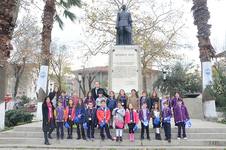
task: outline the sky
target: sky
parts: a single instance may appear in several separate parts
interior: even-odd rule
[[[75,13],[77,17],[77,22],[73,23],[68,19],[63,19],[64,24],[65,22],[64,30],[61,30],[55,21],[54,26],[52,32],[52,39],[58,39],[59,43],[71,45],[71,50],[73,51],[74,57],[72,65],[72,69],[81,69],[83,64],[86,68],[96,66],[104,66],[108,65],[108,55],[104,55],[98,54],[97,56],[90,58],[86,61],[78,60],[77,57],[86,52],[76,48],[78,43],[76,43],[84,38],[81,28],[85,24],[79,24],[78,21],[84,14],[80,8],[74,8],[70,10]],[[212,25],[210,37],[213,47],[215,43],[222,44],[225,42],[226,26],[226,21],[223,17],[226,12],[225,5],[226,7],[226,0],[208,0],[208,5],[210,13],[210,19],[208,23]],[[196,37],[197,31],[197,27],[193,23],[193,15],[190,10],[193,5],[192,1],[188,2],[181,0],[170,0],[176,3],[177,7],[183,6],[184,13],[185,11],[184,17],[187,21],[186,22],[186,28],[182,30],[186,34],[188,42],[192,45],[192,50],[182,49],[178,53],[184,53],[187,57],[184,61],[188,62],[194,60],[196,64],[200,64],[199,55],[198,40]],[[41,19],[42,11],[36,8],[33,8],[31,13],[37,16],[40,27],[42,27],[41,23]],[[21,11],[18,18],[20,19],[25,13],[24,11]],[[39,4],[39,8],[43,9],[44,5]],[[221,50],[216,49],[217,53],[221,51]],[[86,2],[91,2],[91,0],[86,0]]]

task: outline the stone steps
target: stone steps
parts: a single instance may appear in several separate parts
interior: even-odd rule
[[[0,133],[0,137],[21,137],[32,138],[34,137],[39,138],[43,138],[43,132],[33,132],[15,131],[11,130],[13,131],[8,131]],[[186,134],[188,139],[226,139],[226,134],[224,133],[193,133],[187,132]],[[125,132],[123,134],[123,139],[129,139],[129,133]],[[95,132],[94,136],[96,139],[100,139],[100,135],[99,131],[97,132]],[[140,139],[140,132],[135,132],[135,137],[136,139]],[[155,138],[155,134],[154,132],[150,132],[150,138],[153,139]],[[117,137],[116,136],[115,130],[111,130],[111,134],[113,137]],[[176,139],[177,137],[177,132],[175,133],[170,133],[172,134],[172,138]],[[54,130],[51,137],[56,138],[56,130]],[[75,138],[77,137],[77,133],[75,129],[73,132],[73,137]],[[164,134],[165,135],[163,130],[160,130],[161,134],[161,137],[164,138]],[[67,137],[67,132],[64,132],[64,136]],[[145,132],[144,137],[146,137],[146,133]],[[85,132],[86,134],[86,131]]]

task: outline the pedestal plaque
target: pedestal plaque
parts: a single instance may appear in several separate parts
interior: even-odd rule
[[[109,60],[108,81],[108,87],[109,91],[113,91],[118,94],[118,93],[120,89],[124,89],[126,93],[131,93],[131,89],[135,89],[139,91],[139,95],[141,94],[142,90],[142,85],[141,66],[141,62],[140,51],[139,46],[135,45],[119,45],[115,46],[112,46],[110,51]]]

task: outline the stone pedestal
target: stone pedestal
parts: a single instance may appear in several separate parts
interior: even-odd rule
[[[183,99],[188,111],[190,119],[199,119],[204,120],[203,107],[202,98],[187,98]]]
[[[137,94],[141,95],[142,89],[142,84],[141,63],[140,50],[139,46],[135,45],[117,45],[111,47],[109,57],[108,79],[108,91],[113,91],[116,93],[116,97],[117,96],[120,89],[124,89],[126,93],[130,95],[132,89],[135,89],[140,92]]]

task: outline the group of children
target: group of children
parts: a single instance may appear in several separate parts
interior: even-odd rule
[[[87,96],[84,101],[77,96],[77,91],[73,92],[73,97],[69,98],[65,95],[65,91],[63,91],[57,103],[58,105],[54,107],[48,96],[43,103],[43,128],[45,139],[45,144],[49,145],[48,138],[52,139],[51,134],[54,128],[55,122],[57,129],[57,141],[60,137],[63,141],[64,135],[63,128],[64,124],[68,124],[68,134],[67,139],[72,139],[73,124],[77,126],[77,140],[81,139],[81,135],[80,130],[82,133],[82,138],[87,141],[94,140],[94,136],[95,128],[97,125],[100,130],[100,137],[103,142],[105,138],[104,127],[108,140],[113,141],[122,141],[123,129],[128,129],[129,131],[130,141],[134,141],[134,133],[135,132],[140,119],[141,125],[141,140],[144,140],[144,130],[146,130],[147,138],[150,142],[151,139],[149,135],[149,125],[151,117],[153,126],[156,129],[155,140],[162,140],[160,133],[161,124],[164,129],[166,139],[170,144],[171,140],[171,129],[170,118],[172,117],[171,106],[173,107],[175,124],[176,128],[178,125],[178,136],[177,140],[181,140],[181,126],[183,130],[183,138],[187,140],[185,132],[185,121],[190,119],[187,110],[187,109],[184,105],[183,99],[179,97],[180,92],[175,92],[175,98],[173,98],[171,104],[169,99],[167,99],[165,93],[162,94],[163,99],[159,99],[156,92],[153,92],[152,96],[148,99],[147,93],[143,92],[140,100],[135,89],[131,90],[131,97],[128,97],[123,89],[121,89],[117,98],[117,100],[113,91],[110,92],[107,99],[103,97],[103,91],[98,92],[99,97],[95,100],[93,97],[91,92],[88,92]],[[115,120],[116,139],[113,139],[109,129],[113,129],[113,120]],[[84,127],[87,131],[87,139],[85,135]],[[61,128],[61,136],[59,131]],[[47,139],[47,131],[49,133]],[[45,129],[49,127],[49,130]]]

